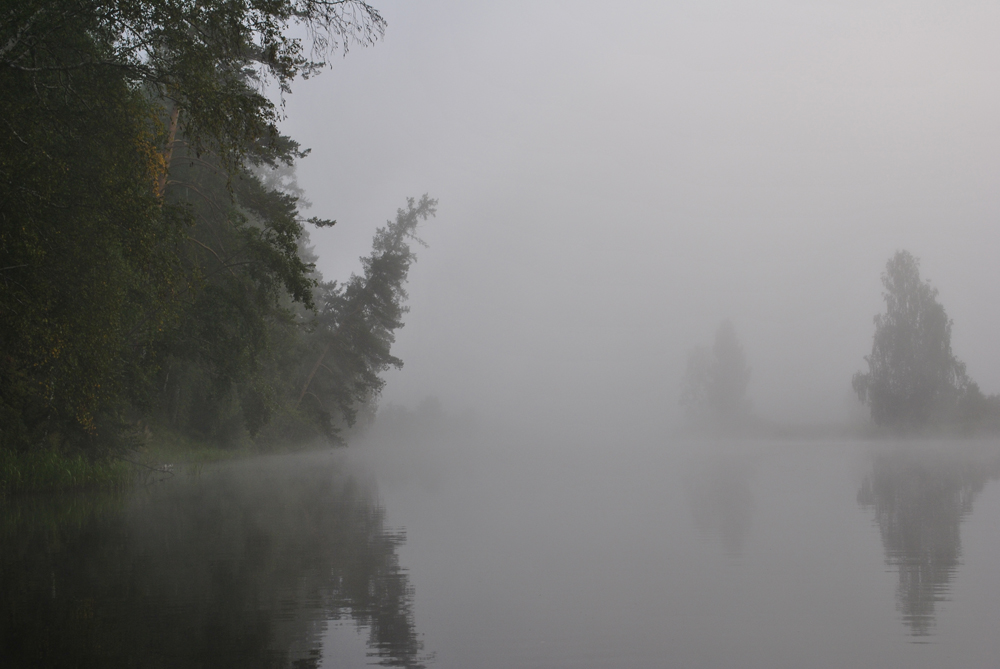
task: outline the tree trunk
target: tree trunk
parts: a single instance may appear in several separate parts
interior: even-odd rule
[[[329,342],[324,348],[322,352],[318,358],[306,380],[296,404],[296,408],[298,407],[305,395],[313,378],[330,348]]]
[[[157,194],[160,198],[164,197],[167,180],[167,176],[169,171],[178,123],[179,111],[179,105],[175,104],[171,113],[167,140],[163,155],[164,163],[163,170],[159,177],[157,187]]]

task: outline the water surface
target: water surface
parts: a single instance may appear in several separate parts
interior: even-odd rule
[[[0,638],[3,666],[348,667],[369,665],[457,667],[905,667],[988,666],[999,656],[1000,565],[1000,449],[989,443],[694,442],[588,443],[556,436],[371,438],[345,451],[273,458],[203,468],[120,496],[93,495],[19,500],[0,511]]]

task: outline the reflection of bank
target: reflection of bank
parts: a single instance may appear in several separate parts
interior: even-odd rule
[[[888,563],[898,571],[897,608],[914,636],[928,635],[934,623],[935,602],[946,600],[955,573],[960,563],[960,525],[965,516],[971,512],[973,500],[988,482],[1000,476],[1000,460],[937,454],[898,452],[875,456],[871,471],[864,480],[856,498],[863,507],[873,509]]]
[[[413,590],[396,554],[404,536],[385,527],[384,512],[371,488],[335,468],[330,457],[306,456],[230,464],[194,478],[182,477],[130,497],[111,499],[27,500],[18,508],[0,508],[0,667],[315,667],[322,663],[328,620],[351,620],[367,637],[368,656],[383,666],[423,667],[412,615]]]

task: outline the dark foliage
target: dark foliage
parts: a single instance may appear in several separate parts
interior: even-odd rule
[[[94,73],[117,80],[135,89],[142,87],[161,109],[182,108],[181,130],[197,148],[217,150],[229,166],[237,166],[255,142],[276,136],[277,106],[264,94],[263,87],[270,80],[286,93],[295,77],[316,73],[324,64],[323,60],[339,48],[347,49],[351,43],[370,44],[383,34],[385,21],[373,7],[360,0],[264,0],[200,2],[173,0],[7,0],[0,11],[0,67],[30,76],[56,76],[63,91],[79,90],[71,81],[79,72]],[[288,37],[290,27],[303,28],[308,40]],[[89,44],[77,45],[80,36],[86,36]]]
[[[385,22],[375,9],[360,0],[294,0],[192,3],[181,0],[27,0],[0,4],[0,272],[0,448],[81,450],[96,458],[133,447],[152,429],[163,427],[197,438],[240,444],[259,433],[275,420],[291,435],[334,434],[337,424],[352,422],[358,406],[378,396],[380,372],[401,362],[388,351],[405,310],[403,284],[413,256],[408,247],[417,219],[433,214],[433,201],[425,198],[376,237],[374,254],[363,262],[364,274],[341,286],[323,284],[303,250],[307,239],[304,223],[329,227],[334,221],[302,217],[299,190],[268,181],[268,175],[290,167],[307,152],[275,130],[280,108],[263,93],[269,81],[286,93],[294,77],[315,74],[329,55],[353,44],[369,44],[381,35]],[[319,355],[324,368],[338,371],[310,384],[305,376]],[[299,408],[305,387],[314,403]],[[287,36],[298,25],[306,39]]]
[[[0,446],[20,446],[43,443],[56,446],[68,441],[93,445],[96,435],[116,433],[127,407],[122,398],[136,391],[145,376],[143,363],[154,335],[173,320],[172,299],[183,288],[175,253],[187,225],[172,209],[161,210],[154,186],[162,163],[158,147],[160,139],[146,97],[106,71],[89,70],[29,72],[0,67],[0,116],[6,131],[0,133],[0,359]],[[67,54],[100,48],[86,34],[72,33],[59,48]]]

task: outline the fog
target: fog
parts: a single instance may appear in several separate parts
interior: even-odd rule
[[[296,83],[282,101],[281,129],[311,151],[295,172],[314,216],[339,222],[309,231],[324,279],[343,281],[359,270],[376,231],[414,196],[438,198],[437,216],[421,224],[418,261],[409,272],[409,312],[391,350],[405,365],[388,372],[378,408],[360,406],[358,423],[339,431],[350,447],[296,451],[298,402],[273,413],[270,456],[228,460],[251,450],[166,454],[171,465],[133,463],[142,480],[120,491],[21,497],[0,507],[0,666],[399,666],[404,667],[988,667],[998,655],[1000,507],[1000,417],[1000,310],[996,301],[1000,163],[1000,4],[981,2],[674,2],[374,0],[389,24],[383,40],[334,56],[327,71]],[[917,408],[877,430],[851,385],[872,349],[875,315],[885,309],[881,273],[901,248],[913,253],[952,321],[951,349],[987,397],[968,392],[949,353],[946,378],[925,374],[937,404],[897,392]],[[374,299],[351,311],[331,292],[325,337],[300,347],[308,377],[278,376],[302,402],[320,366],[340,380],[389,358],[369,347],[342,366],[334,359],[347,340],[392,336],[392,327],[340,329]],[[679,403],[693,349],[720,361],[720,333],[728,333],[736,399],[699,426]],[[178,388],[201,384],[198,357],[190,373],[171,377]],[[378,384],[335,389],[353,402]],[[394,285],[387,269],[377,276],[381,299]],[[393,249],[396,276],[405,275],[405,252]],[[394,304],[364,323],[393,319]],[[749,365],[749,413],[741,391]]]
[[[312,233],[326,278],[346,278],[375,231],[409,197],[427,192],[441,201],[438,216],[423,227],[424,249],[410,278],[410,314],[395,347],[406,368],[390,375],[383,401],[410,405],[431,394],[456,411],[468,408],[507,419],[606,426],[627,423],[658,432],[676,423],[679,381],[688,349],[709,341],[720,320],[732,318],[753,371],[749,391],[756,413],[778,421],[836,424],[853,415],[849,380],[871,348],[872,318],[882,307],[880,272],[897,248],[913,252],[955,324],[952,348],[987,394],[1000,390],[1000,359],[991,353],[1000,325],[992,294],[996,232],[1000,93],[993,84],[1000,8],[987,2],[856,2],[818,8],[790,2],[462,3],[389,1],[378,4],[390,24],[383,41],[370,48],[354,48],[319,76],[299,83],[286,101],[284,130],[313,150],[298,172],[315,214],[339,219],[337,227]]]
[[[415,590],[414,620],[425,649],[435,654],[434,667],[552,666],[889,667],[987,666],[999,650],[990,626],[996,615],[998,582],[991,575],[1000,538],[995,520],[1000,511],[999,466],[995,441],[942,441],[742,440],[654,442],[571,438],[572,426],[557,435],[496,433],[472,438],[458,420],[448,430],[427,406],[408,415],[396,408],[358,443],[339,453],[362,470],[375,471],[388,525],[407,528],[407,542],[398,551]]]

